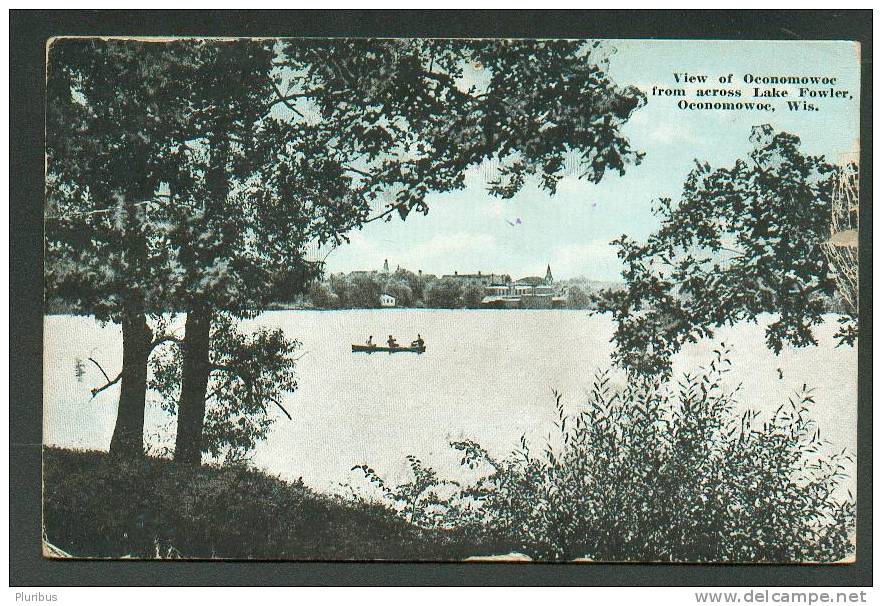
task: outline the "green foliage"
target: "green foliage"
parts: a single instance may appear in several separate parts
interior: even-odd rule
[[[632,380],[622,391],[611,390],[609,373],[597,374],[588,402],[575,417],[565,415],[560,394],[556,394],[558,439],[535,453],[523,438],[520,447],[505,459],[497,460],[477,443],[467,440],[450,444],[463,453],[462,466],[484,471],[482,478],[433,506],[444,514],[431,517],[408,512],[408,519],[460,528],[482,534],[491,542],[541,559],[566,560],[585,558],[600,561],[777,562],[835,562],[854,554],[854,502],[837,496],[837,488],[844,475],[846,453],[825,454],[826,446],[807,414],[815,399],[806,387],[761,423],[756,412],[735,415],[735,393],[723,388],[723,378],[729,367],[727,350],[721,348],[707,367],[670,385],[655,379]],[[421,466],[414,485],[436,485],[440,480]],[[385,488],[386,494],[397,495],[402,491]]]
[[[307,300],[315,307],[325,309],[336,308],[339,304],[339,296],[332,291],[325,282],[314,281],[309,284],[307,292]]]
[[[421,529],[397,518],[391,511],[377,504],[345,502],[339,498],[317,494],[298,481],[287,481],[239,466],[179,467],[164,459],[146,458],[137,462],[115,459],[103,453],[43,448],[44,495],[43,514],[45,539],[76,557],[192,558],[337,560],[406,559],[458,560],[488,550],[472,537],[456,532]]]
[[[281,330],[260,329],[250,335],[240,332],[235,321],[229,315],[221,315],[212,323],[211,340],[211,372],[207,393],[207,402],[202,441],[203,452],[219,460],[237,462],[245,460],[258,442],[264,439],[278,415],[273,412],[275,408],[290,419],[290,413],[283,407],[282,398],[296,389],[295,355],[301,343],[287,338]],[[161,395],[163,409],[175,415],[180,391],[183,348],[185,344],[170,342],[159,349],[150,361],[152,373],[149,387]]]
[[[311,113],[321,118],[320,128],[334,135],[334,151],[350,172],[359,195],[369,201],[388,200],[384,217],[427,211],[426,194],[463,188],[465,169],[491,159],[500,164],[499,177],[490,183],[491,194],[511,198],[531,176],[551,194],[565,173],[565,160],[571,155],[577,159],[580,177],[598,182],[607,170],[624,171],[626,164],[639,162],[641,155],[633,151],[619,129],[646,100],[635,87],[619,88],[606,74],[607,51],[598,42],[515,40],[298,40],[285,42],[280,63],[287,69],[275,81],[292,115]]]
[[[671,356],[685,343],[712,336],[714,327],[755,320],[762,313],[778,314],[766,331],[767,346],[778,353],[785,344],[804,346],[817,344],[812,328],[822,322],[835,288],[822,246],[830,234],[831,182],[834,168],[821,157],[806,155],[800,149],[800,141],[795,135],[774,132],[769,126],[754,127],[750,140],[754,145],[747,158],[737,160],[732,168],[713,168],[699,162],[687,178],[679,204],[662,198],[656,210],[662,225],[643,245],[625,236],[614,242],[625,267],[623,274],[628,289],[597,296],[599,311],[610,312],[617,323],[615,361],[639,373],[669,373]]]
[[[484,295],[484,289],[482,286],[475,284],[468,284],[463,287],[460,297],[461,305],[466,308],[479,308]]]
[[[425,306],[431,308],[457,308],[461,306],[461,300],[463,292],[463,287],[458,281],[448,278],[443,278],[430,284],[427,288],[425,294]]]
[[[366,465],[357,465],[351,469],[363,472],[367,480],[379,490],[389,505],[410,523],[427,528],[437,527],[444,528],[449,526],[452,510],[445,498],[444,493],[459,486],[456,482],[440,479],[435,471],[424,466],[421,461],[411,454],[407,459],[410,471],[414,478],[411,482],[392,487],[371,468]]]
[[[571,286],[567,292],[567,306],[572,309],[584,309],[589,306],[591,300],[588,294],[578,286]]]

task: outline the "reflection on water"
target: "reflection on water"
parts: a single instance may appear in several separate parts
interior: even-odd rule
[[[283,328],[288,336],[301,340],[305,354],[298,363],[299,389],[283,403],[295,419],[279,418],[268,440],[257,447],[253,463],[286,478],[302,478],[309,485],[322,490],[337,490],[338,484],[359,476],[349,473],[353,464],[366,463],[390,476],[405,477],[405,455],[413,454],[445,473],[460,474],[459,456],[446,446],[449,439],[474,438],[494,455],[504,455],[515,447],[522,434],[532,441],[542,440],[553,431],[554,408],[551,390],[562,391],[568,411],[579,410],[595,370],[608,367],[612,322],[606,317],[593,317],[582,311],[555,310],[517,311],[467,310],[270,311],[243,325]],[[816,387],[816,404],[811,413],[824,435],[839,448],[855,449],[857,372],[855,348],[833,348],[834,318],[819,330],[820,347],[786,349],[777,357],[763,346],[764,326],[747,324],[720,330],[714,340],[688,347],[675,361],[675,370],[693,369],[709,360],[711,351],[720,340],[732,345],[734,369],[728,378],[733,387],[743,381],[740,403],[771,412],[803,383]],[[110,388],[91,401],[89,389],[103,382],[98,368],[86,366],[82,383],[76,380],[75,359],[94,355],[110,374],[118,371],[121,358],[121,333],[117,325],[103,327],[87,317],[53,316],[46,319],[45,338],[44,443],[70,447],[107,449],[115,420],[118,387]],[[351,343],[363,343],[369,335],[382,344],[391,333],[401,343],[409,343],[420,332],[427,346],[426,354],[352,354]],[[147,433],[170,437],[172,422],[153,404],[148,412]]]

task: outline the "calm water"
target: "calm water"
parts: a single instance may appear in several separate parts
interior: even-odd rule
[[[340,483],[359,478],[350,468],[365,462],[392,479],[406,477],[405,455],[412,454],[449,475],[461,475],[457,454],[447,446],[448,440],[471,437],[499,456],[515,448],[522,434],[535,444],[554,431],[552,390],[562,391],[568,411],[577,411],[589,388],[594,370],[607,367],[613,323],[606,317],[592,317],[581,311],[555,310],[516,311],[468,310],[270,311],[244,325],[278,327],[302,342],[304,355],[298,364],[299,388],[283,402],[295,420],[280,416],[268,440],[257,447],[254,464],[287,478],[300,478],[319,490],[337,490]],[[743,381],[740,402],[765,411],[772,411],[805,382],[816,388],[816,403],[811,412],[825,437],[837,448],[855,450],[856,406],[856,348],[833,348],[834,319],[819,330],[820,347],[786,349],[777,357],[763,346],[763,326],[747,324],[718,331],[715,339],[688,348],[675,360],[675,369],[693,369],[709,360],[713,349],[721,340],[734,345],[731,386]],[[91,401],[89,389],[102,383],[101,373],[89,362],[82,382],[76,379],[75,360],[93,355],[110,374],[118,372],[121,359],[121,331],[117,325],[102,326],[87,317],[51,316],[45,322],[45,352],[44,443],[62,446],[107,449],[115,420],[118,387],[109,389]],[[420,332],[429,348],[425,354],[351,354],[350,343],[362,343],[370,333],[380,343],[392,332],[401,344],[408,342]],[[174,427],[154,403],[148,411],[147,433],[153,443],[169,443]]]

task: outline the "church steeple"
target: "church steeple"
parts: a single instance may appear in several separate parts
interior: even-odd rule
[[[549,284],[553,283],[553,278],[552,273],[550,267],[550,263],[547,268],[547,270],[545,278],[545,283]]]

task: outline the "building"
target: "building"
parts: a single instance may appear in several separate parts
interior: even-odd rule
[[[386,293],[380,294],[380,303],[381,307],[396,307],[396,298]]]
[[[515,307],[538,308],[550,308],[556,305],[561,307],[561,301],[553,301],[557,293],[553,284],[554,280],[549,263],[545,276],[528,276],[512,282],[509,277],[507,281],[492,281],[484,286],[486,295],[482,302],[482,306],[489,307],[508,308]]]
[[[512,284],[512,294],[519,295],[548,296],[555,294],[553,283],[553,276],[549,264],[544,278],[537,276],[530,276],[519,279]]]
[[[485,287],[493,285],[506,285],[511,283],[511,277],[506,274],[485,274],[480,271],[475,274],[459,274],[456,270],[453,274],[442,275],[442,279],[452,279],[464,286],[473,284]]]

